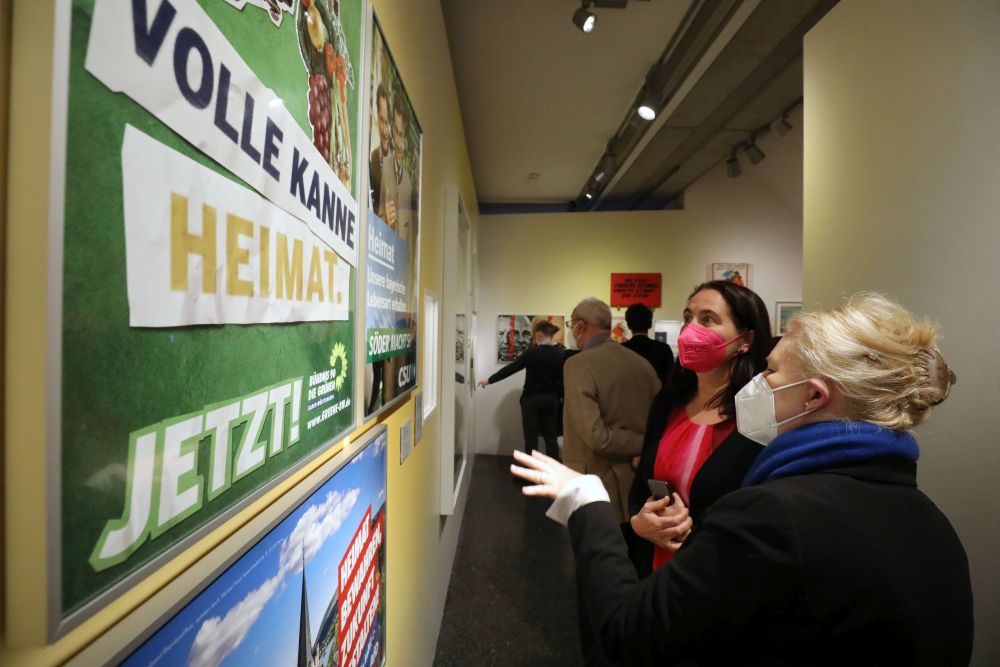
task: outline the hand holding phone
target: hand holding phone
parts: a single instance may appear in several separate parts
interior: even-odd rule
[[[673,504],[673,495],[674,491],[672,487],[668,482],[652,479],[648,479],[648,487],[654,499],[659,500],[665,498],[670,498],[670,503],[667,505]]]

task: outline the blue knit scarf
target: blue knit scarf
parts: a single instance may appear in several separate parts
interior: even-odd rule
[[[916,461],[919,455],[918,445],[912,435],[905,431],[894,431],[867,422],[851,421],[828,421],[812,423],[796,428],[777,437],[760,454],[748,471],[742,483],[743,487],[752,486],[776,479],[827,469],[855,465],[879,458],[892,457]]]

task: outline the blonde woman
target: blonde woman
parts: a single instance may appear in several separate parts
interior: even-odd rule
[[[936,329],[883,296],[859,295],[837,309],[800,315],[768,358],[768,367],[736,395],[737,429],[766,447],[747,472],[742,488],[720,499],[702,515],[674,559],[641,581],[628,560],[614,514],[597,480],[576,473],[537,453],[534,457],[517,456],[511,472],[533,483],[524,494],[556,498],[548,515],[569,526],[586,604],[606,657],[632,665],[683,662],[723,664],[968,664],[972,645],[972,599],[967,557],[949,521],[916,486],[917,443],[909,431],[947,396],[955,379],[936,346]]]

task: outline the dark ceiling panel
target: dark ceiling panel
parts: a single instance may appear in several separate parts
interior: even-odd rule
[[[619,180],[611,194],[612,198],[618,196],[625,197],[636,191],[644,182],[652,170],[660,167],[668,156],[672,155],[689,137],[693,130],[689,128],[665,127],[651,140],[627,171]]]
[[[780,112],[801,99],[803,91],[803,59],[801,53],[762,88],[758,94],[751,99],[734,115],[725,124],[726,129],[738,129],[752,131],[776,120]]]
[[[732,39],[630,167],[628,171],[600,201],[600,209],[622,209],[653,208],[671,200],[732,150],[735,145],[749,140],[755,131],[766,131],[768,125],[802,98],[802,37],[835,4],[837,0],[800,1],[765,0]],[[678,143],[679,131],[684,133],[684,139]]]

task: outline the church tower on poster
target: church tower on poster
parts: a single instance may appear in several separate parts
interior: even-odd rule
[[[298,667],[318,667],[313,650],[310,630],[304,553],[304,546],[303,544],[302,563],[302,581],[299,638],[298,647]]]

